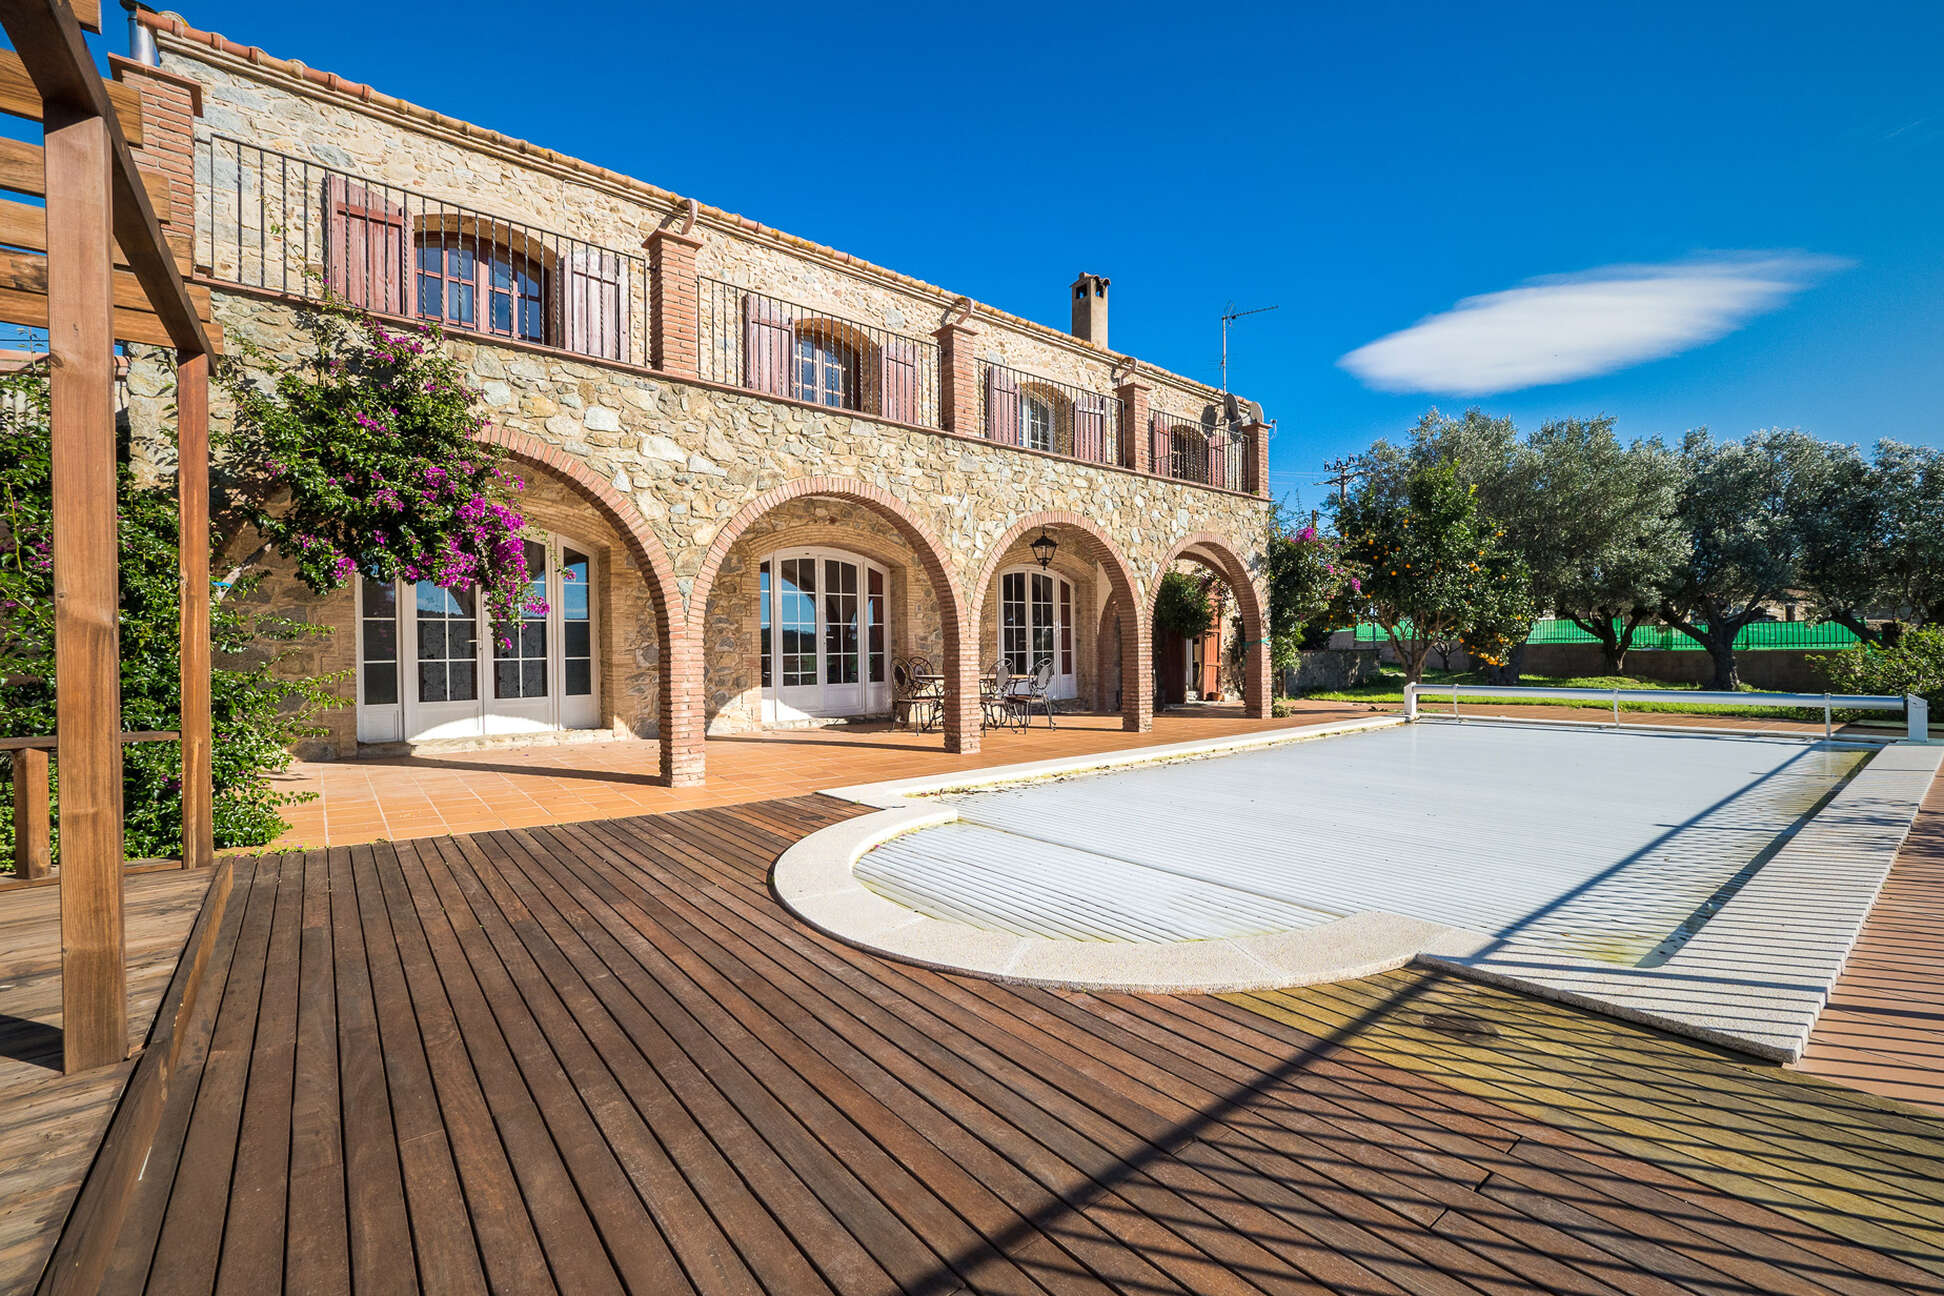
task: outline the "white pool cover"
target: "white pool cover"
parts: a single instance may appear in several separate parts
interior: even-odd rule
[[[1646,958],[1834,791],[1868,752],[1783,738],[1744,738],[1483,725],[1422,724],[1214,759],[1148,767],[951,797],[962,822],[896,839],[859,860],[856,872],[868,887],[924,913],[1014,933],[1079,939],[1193,940],[1304,926],[1375,908],[1587,957],[1631,964]]]

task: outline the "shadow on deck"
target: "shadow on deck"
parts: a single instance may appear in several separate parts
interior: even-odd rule
[[[1018,988],[888,963],[805,931],[776,906],[765,879],[782,848],[852,807],[811,797],[634,819],[291,854],[240,865],[142,1175],[88,1233],[62,1239],[63,1274],[97,1262],[107,1291],[445,1291],[1252,1292],[1300,1288],[1363,1292],[1888,1290],[1944,1286],[1944,1120],[1678,1040],[1474,984],[1408,971],[1335,986],[1242,997],[1087,995]]]

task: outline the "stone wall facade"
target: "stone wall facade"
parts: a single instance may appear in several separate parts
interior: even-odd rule
[[[598,616],[604,728],[664,740],[664,770],[678,782],[700,777],[701,737],[762,724],[756,576],[764,554],[800,544],[847,550],[881,563],[890,575],[893,654],[923,653],[950,674],[947,742],[960,750],[978,746],[977,708],[969,676],[997,656],[998,572],[1032,559],[1026,544],[1044,527],[1061,543],[1054,568],[1073,582],[1076,673],[1083,702],[1100,703],[1120,692],[1128,727],[1147,727],[1150,606],[1161,572],[1187,553],[1217,568],[1259,625],[1264,601],[1259,548],[1270,506],[1264,495],[1192,485],[1142,471],[995,444],[976,429],[947,430],[817,405],[647,366],[646,358],[692,356],[695,320],[663,317],[697,309],[686,278],[671,291],[646,291],[632,311],[614,359],[453,331],[442,342],[477,386],[496,441],[530,480],[525,509],[534,525],[587,543],[603,575]],[[169,71],[203,87],[198,137],[239,140],[611,248],[634,250],[653,232],[655,272],[720,278],[870,326],[923,338],[952,316],[971,326],[941,330],[985,358],[1095,392],[1136,391],[1159,408],[1196,409],[1219,393],[1079,340],[714,209],[692,209],[664,191],[450,121],[151,15]],[[298,365],[311,353],[302,294],[231,259],[215,237],[202,276],[233,352],[245,341],[266,370]],[[340,629],[318,664],[352,665],[350,595],[310,601],[307,618]],[[204,171],[203,223],[246,220],[243,208],[226,209],[224,177]],[[149,375],[130,373],[143,421],[163,418],[170,393]],[[339,753],[356,750],[348,709],[332,733]],[[264,596],[295,607],[306,602],[273,576]],[[1267,707],[1266,668],[1258,668],[1250,705]],[[627,273],[648,274],[652,259],[631,250]],[[282,225],[256,234],[272,241],[298,237]]]

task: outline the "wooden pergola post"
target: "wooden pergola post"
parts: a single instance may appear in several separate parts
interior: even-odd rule
[[[180,728],[183,811],[183,867],[207,867],[213,862],[209,517],[208,454],[209,358],[205,353],[179,353],[177,375],[179,552],[181,624],[180,635]]]
[[[70,1072],[120,1061],[128,1049],[123,892],[122,782],[118,628],[117,443],[113,403],[112,234],[113,155],[108,124],[101,115],[55,101],[45,107],[45,146],[57,731],[60,792],[63,1037],[65,1067]]]
[[[70,1073],[120,1061],[128,1055],[119,644],[118,475],[113,376],[115,337],[169,342],[178,354],[182,710],[178,734],[126,735],[136,741],[175,736],[182,742],[185,866],[212,862],[208,510],[208,390],[211,337],[162,230],[118,113],[131,112],[129,130],[140,136],[140,108],[122,93],[119,104],[95,68],[81,29],[100,31],[97,0],[7,0],[0,13],[19,66],[35,84],[39,112],[10,99],[6,111],[42,120],[46,242],[46,295],[14,291],[10,319],[49,328],[57,754],[60,795],[64,1066]],[[115,309],[117,279],[127,274],[147,307]],[[128,270],[113,268],[117,252]]]

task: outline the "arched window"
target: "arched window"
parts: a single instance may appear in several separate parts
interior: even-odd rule
[[[1054,446],[1055,406],[1052,398],[1031,388],[1022,388],[1020,400],[1020,422],[1021,444],[1027,448],[1051,452]]]
[[[546,343],[545,276],[540,263],[505,246],[484,243],[469,233],[432,231],[418,235],[416,312],[422,318],[441,321],[450,328],[478,331],[538,343]]]
[[[857,346],[839,336],[834,329],[821,327],[819,321],[806,321],[797,326],[794,343],[793,397],[834,408],[859,409],[859,359]]]

